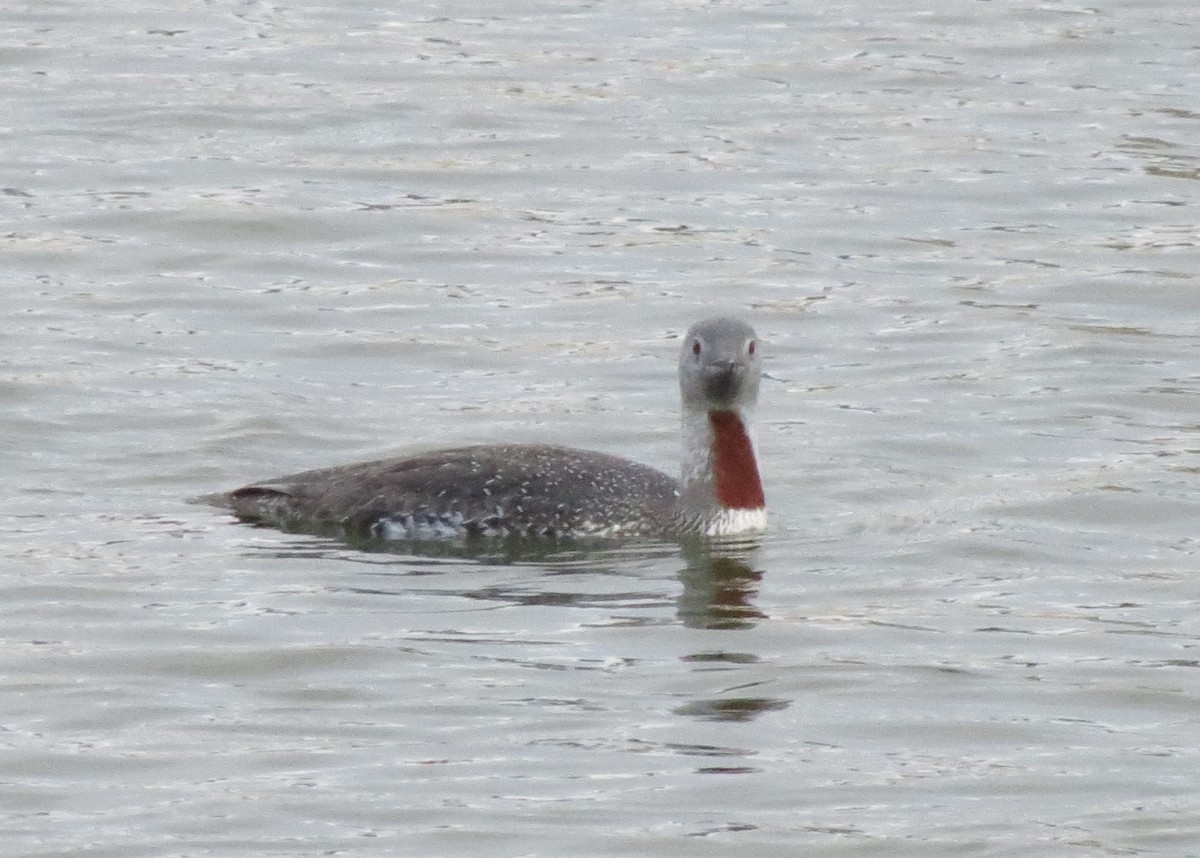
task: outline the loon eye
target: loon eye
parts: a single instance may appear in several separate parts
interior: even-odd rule
[[[752,356],[756,353],[756,341],[750,340],[747,345],[747,353]]]
[[[697,339],[693,341],[692,348],[692,353],[698,356],[702,350],[701,342]]]

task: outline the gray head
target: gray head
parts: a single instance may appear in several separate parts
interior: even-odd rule
[[[697,322],[688,331],[680,348],[679,379],[684,408],[711,411],[742,410],[752,408],[757,400],[761,370],[757,336],[748,324],[738,318],[722,317]]]

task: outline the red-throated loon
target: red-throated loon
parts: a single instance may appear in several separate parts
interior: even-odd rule
[[[317,531],[388,540],[411,540],[489,537],[680,537],[692,534],[717,537],[756,534],[766,528],[765,500],[748,424],[759,390],[761,358],[754,330],[738,318],[715,318],[693,324],[682,342],[678,371],[682,402],[682,464],[680,481],[646,465],[598,452],[535,444],[478,445],[311,471],[250,485],[205,499],[228,508],[245,521],[299,531]]]

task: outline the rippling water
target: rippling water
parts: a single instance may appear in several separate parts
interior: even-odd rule
[[[0,850],[21,856],[614,855],[1200,856],[1200,599],[1197,588],[1200,440],[1197,14],[1189,3],[850,2],[434,3],[377,4],[27,5],[3,24],[5,273],[0,425],[7,453],[1,524]],[[756,324],[768,350],[759,441],[774,523],[756,549],[713,553],[667,546],[479,560],[378,552],[242,526],[186,498],[280,473],[467,440],[539,440],[605,449],[670,469],[676,455],[675,338],[696,317],[732,309]]]

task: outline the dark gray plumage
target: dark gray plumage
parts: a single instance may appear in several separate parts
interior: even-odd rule
[[[350,535],[388,539],[512,536],[661,536],[673,530],[678,481],[655,469],[602,453],[544,445],[481,445],[340,467],[309,471],[238,489],[218,498],[242,519],[289,529],[343,529]]]
[[[739,319],[719,318],[696,323],[689,330],[680,349],[679,370],[683,425],[682,481],[630,460],[597,452],[545,445],[481,445],[305,472],[247,486],[203,500],[231,509],[242,520],[291,530],[384,540],[413,540],[488,537],[673,537],[689,533],[722,536],[761,532],[766,526],[765,503],[749,434],[749,415],[756,401],[761,370],[754,331]]]

